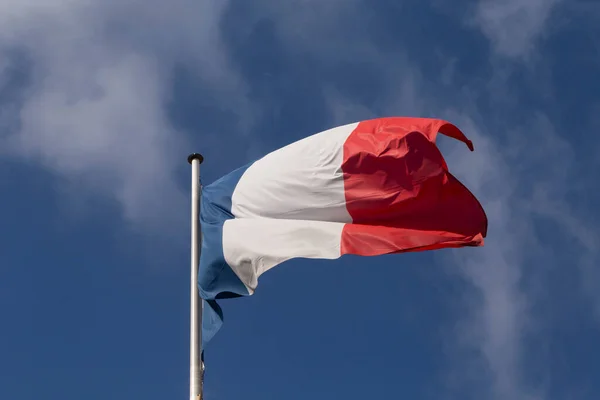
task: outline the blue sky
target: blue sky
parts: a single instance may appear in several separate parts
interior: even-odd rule
[[[293,260],[261,277],[255,296],[223,302],[226,323],[206,352],[206,399],[332,399],[396,398],[417,399],[596,399],[600,393],[598,347],[600,328],[600,234],[598,230],[600,125],[600,8],[595,2],[579,0],[436,1],[346,0],[273,1],[159,0],[45,1],[5,0],[0,2],[0,216],[3,225],[0,247],[0,395],[1,399],[174,399],[188,396],[188,344],[189,170],[187,153],[203,152],[202,179],[207,183],[271,150],[335,125],[377,116],[405,115],[446,118],[459,126],[475,143],[475,153],[439,138],[450,168],[484,203],[490,222],[486,248],[369,258],[347,257],[334,261]]]

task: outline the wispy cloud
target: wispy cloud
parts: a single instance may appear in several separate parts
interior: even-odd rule
[[[491,385],[481,392],[482,398],[497,399],[530,399],[539,398],[539,388],[528,387],[528,375],[525,369],[524,345],[533,321],[530,309],[533,299],[523,279],[524,271],[527,267],[525,257],[532,245],[536,244],[531,226],[533,222],[530,215],[520,207],[518,186],[522,184],[497,142],[492,139],[498,132],[477,126],[469,116],[450,111],[449,115],[477,145],[475,153],[466,157],[452,151],[448,158],[451,169],[481,200],[488,215],[490,228],[485,248],[481,251],[456,253],[456,264],[460,269],[462,276],[477,290],[467,298],[468,314],[458,325],[456,337],[462,348],[476,352],[474,357],[462,356],[457,362],[469,370],[483,366],[475,375],[489,378]]]
[[[549,389],[552,367],[544,362],[549,356],[545,349],[551,341],[552,326],[565,317],[561,315],[570,308],[560,310],[555,304],[577,297],[578,290],[586,293],[597,311],[598,303],[597,288],[599,236],[593,226],[593,215],[585,202],[578,203],[574,200],[581,191],[592,190],[589,186],[590,179],[581,173],[582,166],[577,163],[573,147],[560,135],[551,119],[541,112],[533,112],[523,121],[512,121],[504,134],[496,126],[484,124],[485,118],[472,109],[472,114],[478,117],[478,125],[470,117],[454,112],[448,113],[477,144],[475,157],[462,157],[453,153],[449,158],[450,167],[479,197],[485,205],[490,221],[489,237],[484,252],[456,252],[457,263],[465,277],[477,290],[467,303],[472,314],[459,325],[458,334],[464,348],[473,350],[485,360],[483,374],[488,375],[492,383],[490,392],[482,397],[500,399],[508,398],[525,399],[555,398]],[[579,289],[556,280],[556,274],[579,274],[582,284]],[[476,356],[465,356],[461,362],[482,367]],[[556,249],[569,254],[568,261],[556,257]],[[580,245],[577,250],[570,238],[574,238]],[[560,300],[556,300],[557,293],[563,293]]]
[[[564,267],[575,267],[574,273],[578,273],[580,277],[581,289],[589,299],[593,313],[596,319],[600,324],[600,234],[593,216],[588,210],[575,210],[564,197],[548,197],[549,193],[543,188],[537,186],[534,200],[536,206],[534,212],[557,223],[565,236],[574,239],[578,245],[577,256],[571,259],[571,264]]]
[[[4,154],[43,165],[74,185],[112,199],[121,205],[124,218],[137,227],[166,229],[179,223],[186,209],[184,195],[175,180],[175,171],[184,161],[187,137],[174,127],[167,112],[173,67],[184,64],[209,87],[213,84],[223,96],[243,90],[243,82],[229,61],[220,37],[220,21],[229,2],[180,0],[170,2],[129,0],[123,1],[54,0],[42,2],[15,0],[5,0],[0,3],[0,59],[9,64],[19,58],[20,68],[1,67],[5,81],[10,70],[14,81],[21,75],[22,84],[10,92],[2,91],[3,114],[0,124],[3,128],[0,138]],[[236,102],[227,106],[243,111],[239,94]]]
[[[504,1],[490,0],[480,0],[477,5],[471,22],[477,26],[489,40],[495,52],[503,56],[514,58],[521,58],[529,56],[539,40],[543,35],[554,10],[561,0],[508,0]]]
[[[563,248],[574,248],[573,253],[562,267],[571,269],[573,274],[578,274],[581,284],[581,289],[590,302],[592,312],[600,323],[600,230],[598,227],[598,217],[591,207],[597,200],[597,195],[600,185],[589,170],[584,159],[579,161],[572,146],[554,130],[547,119],[542,119],[537,123],[544,128],[545,147],[549,148],[547,154],[552,160],[552,165],[548,165],[545,179],[538,180],[532,184],[529,206],[532,214],[550,221],[557,227],[558,237],[561,241],[557,244]]]

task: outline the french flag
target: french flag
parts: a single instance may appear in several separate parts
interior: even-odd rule
[[[441,133],[464,142],[472,152],[473,145],[456,126],[443,120],[423,118],[393,117],[368,120],[333,128],[292,143],[224,176],[215,182],[203,188],[200,211],[202,242],[198,281],[200,295],[204,302],[202,342],[207,343],[221,327],[223,314],[216,300],[251,295],[256,291],[259,276],[291,258],[335,259],[345,254],[368,256],[466,246],[482,246],[487,232],[487,220],[484,210],[473,194],[449,172],[445,161],[435,142],[437,134]]]

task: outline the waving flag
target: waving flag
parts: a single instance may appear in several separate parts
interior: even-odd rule
[[[436,119],[395,117],[369,120],[333,128],[288,145],[230,173],[203,189],[201,209],[202,248],[198,280],[200,296],[206,301],[203,322],[203,341],[208,343],[222,324],[222,312],[215,300],[250,295],[257,289],[259,275],[291,258],[335,259],[345,254],[369,256],[445,248],[483,245],[487,229],[487,218],[479,202],[448,170],[447,164],[434,142],[438,132],[462,141],[473,151],[472,144],[457,127],[445,121]]]

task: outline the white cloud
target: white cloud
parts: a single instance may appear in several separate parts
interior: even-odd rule
[[[473,22],[490,41],[495,51],[503,56],[519,58],[528,56],[544,32],[553,10],[560,0],[480,0],[477,4]]]
[[[573,268],[573,273],[579,273],[582,290],[590,301],[592,312],[597,321],[600,322],[600,235],[597,229],[591,228],[594,221],[584,219],[586,214],[591,215],[588,211],[578,212],[563,198],[549,198],[542,188],[541,191],[536,192],[535,202],[539,205],[535,209],[536,213],[557,223],[565,236],[575,239],[579,246],[576,257],[572,259],[570,265],[564,265],[565,268]]]
[[[173,65],[184,64],[208,84],[216,85],[224,96],[243,91],[243,83],[227,57],[220,35],[220,20],[229,2],[212,0],[198,2],[191,0],[158,1],[124,0],[89,1],[85,0],[54,0],[48,1],[0,0],[0,59],[9,60],[15,51],[23,54],[31,69],[28,83],[21,89],[21,95],[11,99],[3,98],[0,126],[13,128],[0,136],[4,153],[47,167],[68,181],[118,201],[127,220],[140,228],[163,228],[180,222],[187,209],[185,196],[175,182],[175,169],[184,164],[189,147],[185,135],[174,128],[165,110],[169,99]],[[244,113],[244,97],[238,95],[230,106]]]
[[[571,258],[569,264],[561,267],[572,269],[572,273],[579,274],[582,292],[586,295],[590,302],[592,311],[600,323],[600,231],[597,227],[598,217],[584,202],[587,193],[598,193],[598,184],[592,174],[586,176],[584,160],[578,160],[574,150],[570,144],[556,133],[547,119],[541,118],[538,123],[543,129],[545,146],[548,150],[546,157],[552,160],[551,165],[546,164],[547,170],[547,179],[538,179],[532,186],[532,192],[529,204],[532,213],[553,222],[557,228],[557,237],[562,248],[574,248],[574,254]],[[575,241],[575,246],[568,241]]]
[[[545,114],[532,112],[525,121],[508,121],[504,133],[493,127],[474,123],[472,117],[450,112],[447,117],[456,122],[475,143],[475,153],[467,156],[452,151],[448,158],[450,168],[482,201],[489,217],[489,236],[483,249],[456,252],[457,262],[464,276],[477,290],[468,302],[471,313],[458,330],[458,337],[463,339],[463,348],[475,350],[485,361],[483,370],[477,376],[488,375],[492,382],[491,391],[482,397],[496,399],[512,398],[522,399],[553,398],[547,387],[553,368],[544,363],[546,347],[550,340],[548,327],[564,317],[559,309],[547,310],[556,300],[556,291],[564,293],[566,298],[574,298],[569,291],[578,289],[553,280],[551,272],[568,270],[581,277],[583,291],[590,298],[597,313],[600,309],[597,283],[600,243],[600,237],[591,220],[586,221],[581,216],[592,216],[586,205],[573,203],[573,195],[592,188],[581,185],[590,178],[582,176],[572,147],[554,128],[554,122]],[[567,263],[551,255],[557,248],[572,255]],[[483,122],[487,119],[472,108],[471,115]],[[540,225],[560,228],[539,232]],[[471,365],[482,366],[476,357],[471,357]],[[574,238],[580,245],[576,250],[568,237]]]
[[[482,397],[492,399],[539,399],[538,388],[528,386],[523,346],[529,332],[532,315],[530,309],[533,299],[523,281],[523,275],[526,265],[524,257],[535,242],[531,226],[533,222],[528,214],[518,206],[520,198],[516,188],[521,182],[498,144],[492,138],[496,132],[478,127],[469,116],[449,112],[449,119],[455,122],[475,144],[475,153],[465,155],[461,148],[450,152],[447,158],[451,171],[472,190],[482,203],[488,216],[489,232],[484,249],[456,251],[456,265],[465,279],[477,290],[468,300],[469,314],[459,325],[457,332],[458,341],[464,348],[474,350],[479,356],[474,359],[467,357],[460,362],[480,364],[480,359],[484,360],[484,369],[477,374],[489,377],[491,384]]]

